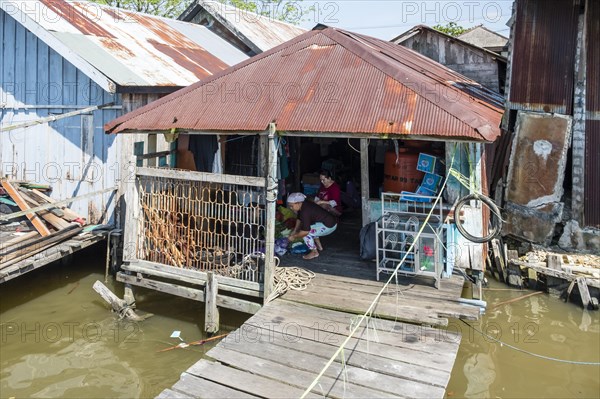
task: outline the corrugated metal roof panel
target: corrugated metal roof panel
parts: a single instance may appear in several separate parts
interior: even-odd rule
[[[531,0],[518,0],[517,7],[513,43],[512,71],[509,104],[510,108],[515,109],[572,114],[572,106],[574,74],[574,60],[576,48],[577,26],[579,7],[579,0],[553,0],[550,7],[547,1]]]
[[[277,13],[285,12],[278,3],[266,2],[257,2],[256,7],[269,7],[264,11],[269,11],[269,16],[259,15],[255,13],[237,8],[219,1],[213,1],[197,0],[190,5],[189,9],[196,7],[200,7],[204,9],[233,33],[248,46],[258,53],[270,49],[296,37],[307,31],[302,28],[282,21],[276,18],[280,16]],[[294,6],[294,3],[288,3],[289,5]]]
[[[587,51],[586,58],[587,68],[586,79],[587,83],[586,92],[586,110],[590,113],[596,113],[600,114],[600,28],[600,2],[596,1],[587,1],[587,19],[586,23],[587,35]]]
[[[12,4],[24,14],[72,48],[74,52],[85,59],[93,66],[121,87],[150,86],[167,86],[176,87],[187,86],[222,70],[231,65],[247,58],[247,56],[203,26],[123,10],[85,1],[45,0],[23,0]],[[95,46],[83,46],[92,42]]]
[[[584,185],[585,189],[584,200],[584,222],[586,226],[594,226],[600,228],[600,185],[598,181],[598,172],[600,169],[600,120],[586,120],[586,134],[585,181]]]
[[[480,141],[493,141],[500,134],[499,125],[503,111],[501,97],[478,84],[415,52],[388,42],[332,28],[308,32],[282,45],[252,58],[225,71],[115,120],[105,127],[112,132],[128,130],[166,130],[174,128],[186,130],[251,131],[264,131],[270,122],[276,121],[279,130],[303,132],[366,133],[398,135],[418,135],[465,139]]]

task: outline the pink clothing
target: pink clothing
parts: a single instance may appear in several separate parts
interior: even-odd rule
[[[319,200],[328,201],[335,201],[336,204],[330,203],[333,208],[339,212],[343,211],[342,210],[341,195],[341,190],[339,185],[335,182],[333,182],[332,185],[327,188],[326,189],[322,183],[320,186],[319,191],[317,197]]]

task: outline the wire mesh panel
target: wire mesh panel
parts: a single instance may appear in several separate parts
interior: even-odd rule
[[[203,271],[212,271],[218,274],[244,280],[258,282],[262,280],[262,271],[258,263],[264,250],[266,216],[264,187],[258,187],[250,185],[205,181],[198,181],[165,177],[138,175],[140,206],[139,232],[136,258],[172,266]]]

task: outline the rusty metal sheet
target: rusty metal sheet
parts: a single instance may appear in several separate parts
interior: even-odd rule
[[[12,3],[23,13],[64,43],[69,49],[89,62],[94,67],[115,82],[122,89],[128,87],[172,87],[177,88],[187,86],[248,58],[245,54],[203,26],[115,8],[100,4],[84,1],[48,0],[27,0]]]
[[[586,148],[585,175],[584,214],[584,222],[585,226],[591,226],[600,228],[600,184],[598,175],[600,170],[600,120],[586,120]]]
[[[515,129],[515,136],[512,147],[505,195],[508,220],[505,232],[534,242],[545,243],[551,238],[555,223],[559,221],[562,215],[562,206],[563,185],[567,159],[567,152],[570,144],[572,117],[563,115],[519,112]]]
[[[513,109],[572,114],[572,106],[574,74],[574,60],[576,48],[577,28],[580,0],[554,0],[550,1],[528,0],[518,0],[513,40],[512,69],[509,99],[509,108]]]
[[[588,7],[586,11],[587,15],[586,26],[587,44],[586,63],[587,67],[586,80],[586,109],[590,114],[587,118],[593,119],[591,113],[595,113],[595,119],[600,119],[600,27],[600,2],[591,0],[585,5]]]
[[[253,12],[242,10],[220,1],[214,0],[209,1],[201,0],[197,0],[192,2],[188,8],[180,18],[187,21],[192,20],[199,11],[204,10],[223,25],[247,46],[257,53],[263,52],[294,38],[306,32],[306,30],[298,26],[287,23],[277,19],[279,13],[284,12],[281,9],[277,10],[274,3],[265,2],[263,3],[256,3],[257,7],[269,12],[268,16],[259,15]]]
[[[185,130],[250,131],[264,131],[270,122],[275,121],[279,130],[294,132],[365,133],[453,138],[475,141],[494,141],[500,133],[499,127],[503,109],[501,99],[475,82],[409,49],[377,39],[332,28],[308,32],[280,46],[256,56],[225,71],[124,116],[108,124],[105,128],[111,132],[139,130],[166,130],[174,128]]]

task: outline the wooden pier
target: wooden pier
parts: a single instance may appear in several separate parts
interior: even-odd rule
[[[339,267],[328,267],[322,262],[315,262],[311,268],[318,273],[305,291],[291,291],[265,306],[240,327],[207,353],[207,358],[201,360],[188,369],[174,386],[161,392],[159,398],[204,397],[300,397],[310,385],[342,343],[383,286],[383,282],[365,280],[366,273],[374,279],[374,270],[350,264],[344,265],[345,276],[328,273],[341,271]],[[367,325],[364,321],[335,361],[326,371],[308,397],[381,397],[442,398],[449,380],[461,339],[458,328],[438,329],[429,326],[449,326],[448,316],[473,320],[479,317],[479,308],[458,303],[464,281],[462,277],[454,276],[443,281],[441,290],[434,289],[432,281],[414,278],[401,278],[398,285],[392,284],[381,297]]]

